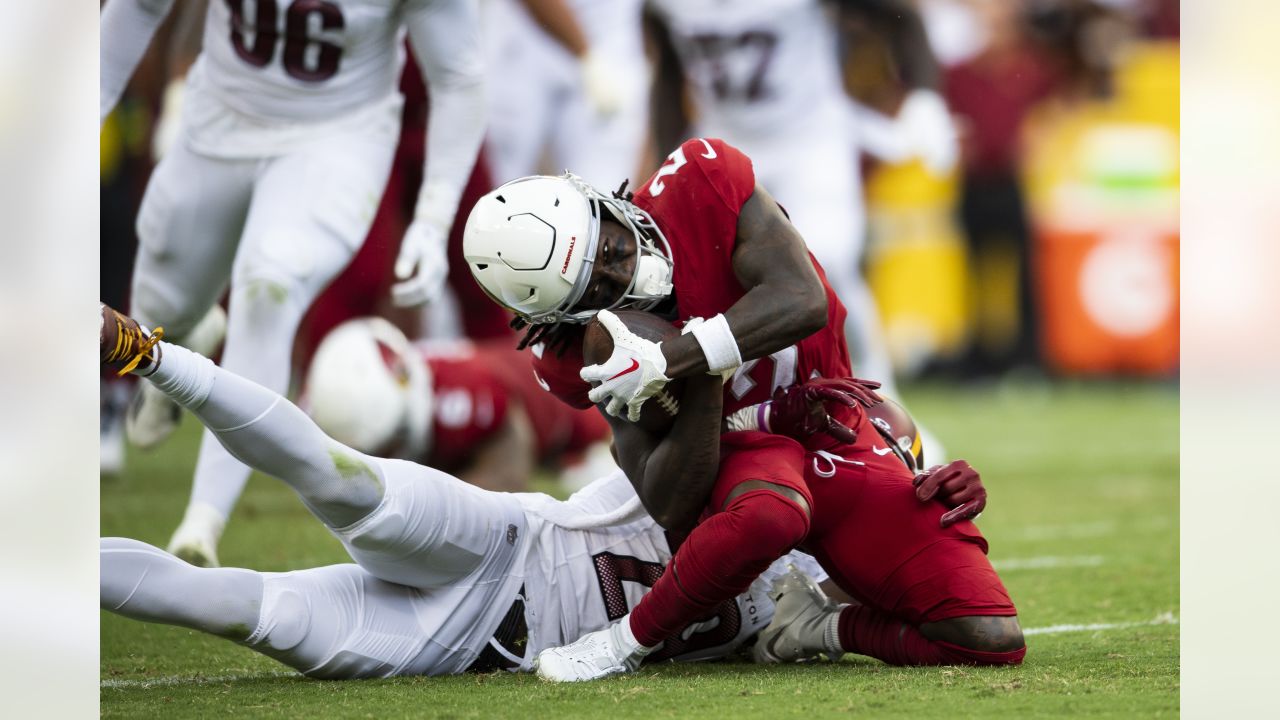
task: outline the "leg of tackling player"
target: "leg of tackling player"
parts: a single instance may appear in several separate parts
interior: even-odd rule
[[[487,573],[502,570],[511,563],[525,521],[517,499],[471,487],[446,474],[414,463],[377,459],[355,451],[326,436],[305,413],[281,396],[215,365],[212,361],[184,348],[161,342],[129,318],[102,306],[101,356],[103,364],[135,370],[198,418],[234,457],[247,465],[283,480],[346,547],[354,560],[377,578],[414,587],[438,587],[454,582],[481,568]],[[125,364],[137,359],[136,368]]]

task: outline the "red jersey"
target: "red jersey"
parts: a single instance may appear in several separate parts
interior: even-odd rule
[[[544,463],[563,455],[573,455],[608,436],[608,424],[596,413],[570,409],[550,398],[538,383],[526,356],[513,348],[508,340],[486,342],[424,342],[415,344],[431,372],[434,395],[431,444],[425,459],[426,464],[448,472],[463,469],[479,447],[491,441],[505,429],[512,406],[522,409],[529,418],[534,435],[537,461]]]
[[[710,318],[729,309],[746,293],[733,272],[732,255],[736,247],[738,218],[742,208],[756,188],[751,162],[743,153],[721,140],[696,138],[683,143],[635,194],[632,202],[649,213],[670,244],[673,264],[673,285],[678,315],[677,326],[692,317]],[[725,386],[724,414],[770,399],[773,390],[817,377],[850,377],[852,372],[843,328],[847,312],[832,290],[819,263],[810,256],[828,297],[828,322],[824,328],[795,344],[766,357],[746,361]],[[573,341],[562,355],[535,353],[534,369],[553,394],[575,408],[591,407],[587,396],[590,386],[578,376],[583,364],[580,341]]]

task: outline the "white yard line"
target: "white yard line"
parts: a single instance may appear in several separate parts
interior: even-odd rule
[[[1173,517],[1162,515],[1152,515],[1122,523],[1112,520],[1081,523],[1031,525],[1013,529],[999,535],[1000,541],[1037,541],[1093,538],[1121,534],[1142,534],[1159,532],[1171,528],[1175,522]]]
[[[1102,631],[1161,625],[1178,625],[1180,620],[1171,613],[1162,613],[1151,620],[1135,622],[1083,624],[1065,624],[1036,628],[1023,629],[1024,636],[1056,634],[1073,632]]]
[[[992,561],[992,565],[996,570],[1003,571],[1033,569],[1048,569],[1078,567],[1095,567],[1103,564],[1105,560],[1104,556],[1092,555],[1083,556],[1039,556],[1023,558],[1010,558]]]

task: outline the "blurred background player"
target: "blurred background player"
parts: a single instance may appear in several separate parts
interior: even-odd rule
[[[656,52],[652,106],[654,146],[673,147],[690,134],[727,139],[751,158],[759,181],[773,193],[826,271],[831,285],[849,310],[845,330],[856,375],[882,381],[886,394],[897,396],[891,363],[879,327],[878,309],[859,268],[866,229],[859,160],[858,112],[845,90],[841,72],[841,42],[834,10],[863,13],[889,38],[902,81],[908,91],[897,118],[912,150],[943,173],[955,160],[954,132],[939,87],[939,72],[913,4],[902,0],[853,0],[833,4],[818,0],[770,0],[726,3],[719,0],[650,0],[646,17]],[[690,126],[685,109],[686,89],[695,115]],[[938,441],[927,438],[932,458],[940,458]]]
[[[555,173],[571,168],[589,182],[612,188],[637,172],[646,175],[652,168],[640,168],[647,131],[646,105],[649,72],[641,29],[642,0],[494,0],[488,4],[485,23],[490,111],[486,158],[494,179],[499,183],[545,170]]]
[[[446,272],[445,239],[483,133],[484,95],[477,12],[470,0],[407,0],[390,4],[356,0],[313,2],[278,0],[255,3],[250,17],[244,3],[208,3],[202,52],[189,73],[177,139],[152,176],[138,219],[140,246],[132,290],[133,311],[149,324],[169,327],[171,337],[182,343],[209,330],[205,319],[230,280],[231,290],[223,363],[278,392],[288,388],[293,336],[307,306],[351,258],[368,231],[389,172],[400,120],[401,96],[396,91],[406,33],[433,94],[429,156],[415,214],[397,257],[395,299],[409,305],[434,296]],[[196,468],[192,500],[170,547],[177,553],[201,563],[216,564],[213,546],[226,518],[217,509],[225,496],[237,497],[250,472],[206,434]],[[110,111],[173,0],[111,0],[102,17],[102,117]],[[170,432],[178,414],[159,395],[147,392],[137,413],[135,439],[153,445]]]
[[[395,326],[380,318],[362,318],[346,322],[327,335],[317,351],[308,372],[303,405],[326,434],[366,454],[411,460],[446,472],[487,490],[514,491],[527,490],[534,470],[562,472],[568,486],[576,488],[617,469],[609,451],[609,428],[598,412],[568,408],[540,386],[527,357],[509,341],[409,341]]]

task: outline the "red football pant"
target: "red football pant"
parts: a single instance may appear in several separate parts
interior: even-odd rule
[[[981,664],[1020,664],[1026,648],[1004,653],[980,652],[923,637],[918,625],[964,616],[1015,616],[1017,610],[986,556],[987,543],[973,522],[965,521],[944,529],[938,523],[948,508],[937,502],[922,503],[915,497],[911,473],[887,448],[877,432],[865,420],[858,426],[858,440],[852,447],[836,448],[828,455],[809,454],[804,475],[815,500],[811,531],[802,548],[813,553],[836,584],[863,604],[844,609],[840,619],[839,632],[842,648],[899,665]]]

